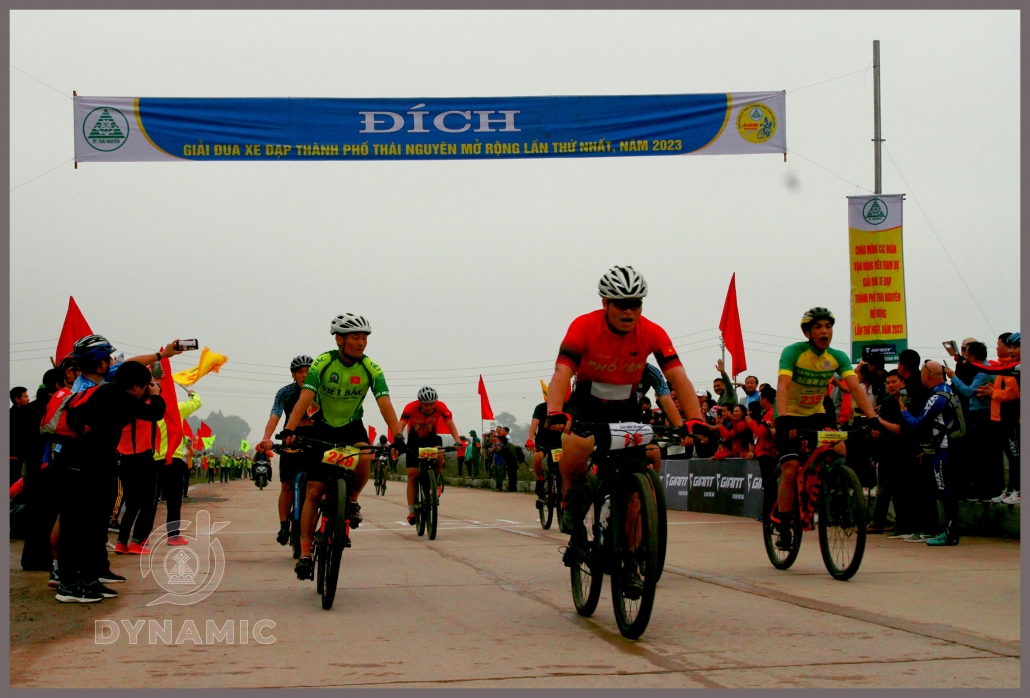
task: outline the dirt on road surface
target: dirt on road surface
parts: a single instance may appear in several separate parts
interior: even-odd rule
[[[541,530],[531,495],[448,487],[441,500],[439,538],[430,542],[403,521],[407,512],[402,483],[390,482],[386,497],[377,497],[369,484],[361,498],[364,521],[343,556],[338,594],[332,611],[323,611],[312,581],[297,581],[289,549],[276,544],[278,482],[262,491],[246,480],[193,486],[182,515],[196,531],[198,512],[209,512],[211,523],[230,522],[212,535],[224,558],[224,573],[212,594],[190,605],[150,604],[166,593],[154,579],[163,561],[153,560],[154,573],[143,579],[139,557],[111,554],[113,569],[129,579],[115,586],[121,596],[96,604],[59,604],[46,584],[47,574],[20,570],[21,541],[11,541],[11,686],[20,687],[546,687],[1016,687],[1020,685],[1019,541],[966,537],[958,547],[936,548],[871,535],[861,570],[848,582],[836,582],[825,572],[815,536],[805,537],[797,563],[788,571],[773,570],[766,557],[758,521],[731,517],[670,511],[668,558],[649,627],[639,642],[623,639],[615,623],[607,581],[597,611],[589,620],[576,615],[560,550],[566,540],[556,529]],[[208,632],[233,629],[233,642]]]

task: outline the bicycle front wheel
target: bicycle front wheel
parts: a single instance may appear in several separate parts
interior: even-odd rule
[[[437,532],[438,510],[437,480],[435,472],[429,470],[428,477],[429,495],[426,502],[428,518],[427,525],[429,540],[435,540]]]
[[[800,517],[795,514],[793,521],[793,529],[792,544],[790,550],[781,550],[775,546],[779,536],[775,523],[771,519],[772,510],[775,506],[775,501],[772,506],[763,506],[763,536],[766,552],[771,563],[776,569],[785,570],[792,566],[798,556],[803,532]],[[776,484],[776,489],[764,495],[776,499],[781,473],[780,467],[776,467],[772,475],[772,482]]]
[[[329,517],[326,528],[327,546],[326,575],[324,589],[322,596],[322,607],[326,610],[331,609],[334,600],[338,582],[343,550],[347,539],[348,503],[348,492],[347,483],[341,478],[336,481],[335,490],[327,488],[334,492],[329,498],[335,515]]]
[[[418,477],[415,496],[416,518],[416,529],[418,537],[424,535],[427,522],[429,498],[428,497],[428,481],[426,472],[421,472]]]
[[[657,507],[650,479],[641,473],[632,473],[621,478],[621,485],[613,495],[613,503],[609,529],[612,537],[613,570],[611,588],[616,620],[622,635],[629,639],[638,639],[647,627],[653,606],[658,570],[658,534]]]
[[[664,567],[666,557],[668,525],[665,492],[660,475],[651,468],[647,468],[647,472],[653,488],[656,503],[658,535],[658,564],[655,579],[656,584],[660,580]]]
[[[584,527],[572,535],[569,545],[577,547],[580,554],[575,564],[569,568],[574,605],[580,616],[590,617],[596,609],[600,596],[604,574],[602,557],[603,553],[600,535],[600,503],[594,502],[588,509],[582,523]]]
[[[827,469],[819,499],[819,519],[818,523],[820,546],[824,563],[832,578],[842,581],[848,580],[858,571],[864,552],[866,540],[867,510],[866,501],[860,480],[852,469],[843,464],[842,459]]]

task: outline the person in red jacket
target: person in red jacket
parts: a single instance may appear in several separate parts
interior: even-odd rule
[[[747,453],[751,451],[752,441],[752,434],[745,420],[747,414],[743,405],[737,404],[729,408],[730,419],[717,427],[723,442],[723,448],[712,459],[727,458],[744,458]]]
[[[757,404],[753,403],[750,407],[753,411],[746,420],[756,440],[755,447],[755,455],[759,463],[764,491],[768,493],[774,490],[773,474],[778,462],[778,451],[776,446],[774,420],[774,408],[777,390],[767,385],[760,390],[760,398]],[[766,507],[770,506],[776,497],[766,496],[763,503]]]

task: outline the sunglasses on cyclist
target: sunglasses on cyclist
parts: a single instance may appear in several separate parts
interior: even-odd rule
[[[630,311],[639,309],[642,305],[642,299],[614,299],[610,301],[617,309],[624,311]]]

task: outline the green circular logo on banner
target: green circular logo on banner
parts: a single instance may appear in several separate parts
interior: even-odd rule
[[[82,131],[87,144],[100,151],[114,151],[123,145],[129,136],[129,122],[122,112],[112,107],[98,107],[90,112],[83,121]]]
[[[888,208],[881,198],[873,198],[864,205],[862,214],[865,221],[872,225],[878,225],[882,223],[886,220],[888,213]]]

